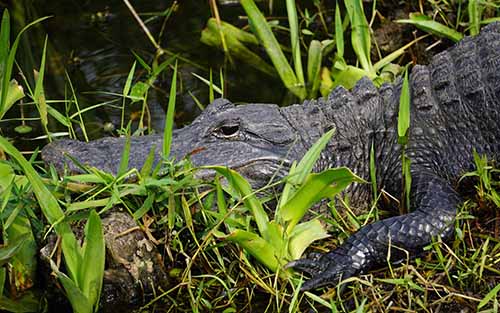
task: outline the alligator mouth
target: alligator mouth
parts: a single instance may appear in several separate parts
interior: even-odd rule
[[[276,157],[260,157],[244,163],[238,163],[226,166],[238,172],[251,181],[267,183],[272,177],[277,177],[279,179],[287,175],[289,169],[292,163],[290,160]],[[195,176],[197,178],[206,181],[212,180],[215,176],[215,171],[207,166],[202,166],[196,171]]]

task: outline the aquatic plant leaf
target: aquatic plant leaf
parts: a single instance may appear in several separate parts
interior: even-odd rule
[[[292,260],[299,259],[302,255],[305,250],[312,242],[329,237],[330,236],[325,228],[319,219],[315,219],[296,225],[291,232],[289,241],[288,250]]]
[[[239,245],[246,251],[254,257],[261,263],[273,271],[277,271],[279,264],[277,257],[276,259],[275,249],[269,242],[265,240],[261,237],[254,233],[243,230],[237,229],[227,236],[226,239],[235,242]]]
[[[216,47],[220,49],[222,48],[222,42],[220,34],[221,32],[225,37],[226,46],[230,55],[248,64],[258,70],[270,76],[276,76],[276,72],[274,68],[266,62],[258,55],[245,46],[244,43],[255,44],[260,43],[254,35],[241,30],[228,23],[221,21],[220,26],[214,18],[210,18],[207,23],[207,27],[202,31],[200,40],[205,44]],[[222,89],[220,93],[222,94]]]
[[[440,37],[444,37],[450,39],[455,42],[459,41],[463,38],[463,34],[447,26],[433,20],[429,17],[425,15],[418,13],[410,13],[409,19],[403,19],[395,21],[401,23],[406,23],[415,25],[418,28],[424,31],[431,33]]]
[[[240,3],[243,7],[258,37],[262,43],[267,53],[285,86],[297,96],[301,99],[305,99],[305,86],[300,83],[285,56],[278,42],[265,18],[258,8],[253,0],[241,0]]]

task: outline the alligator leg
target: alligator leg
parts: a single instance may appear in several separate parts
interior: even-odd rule
[[[433,237],[440,236],[447,239],[453,232],[454,222],[457,207],[461,201],[449,182],[431,173],[420,172],[412,175],[412,196],[411,203],[415,210],[408,214],[389,218],[365,226],[351,236],[339,247],[326,254],[315,254],[309,258],[292,261],[287,266],[309,274],[313,277],[303,284],[302,290],[307,290],[330,284],[337,284],[340,280],[366,272],[371,269],[386,263],[389,247],[392,262],[404,260],[408,254],[413,257],[432,241]]]

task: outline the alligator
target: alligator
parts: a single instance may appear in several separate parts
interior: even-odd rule
[[[466,37],[454,46],[434,56],[429,65],[415,65],[409,76],[410,94],[411,98],[409,140],[403,151],[411,161],[411,188],[409,213],[380,220],[362,227],[332,251],[293,261],[287,265],[312,277],[303,284],[303,290],[321,287],[387,264],[388,251],[392,261],[406,259],[406,252],[412,256],[420,254],[424,247],[439,237],[447,240],[453,233],[458,209],[469,191],[460,179],[463,174],[474,169],[473,158],[474,151],[496,161],[500,159],[500,22],[487,25],[476,37]],[[398,142],[398,113],[402,82],[401,77],[393,84],[387,83],[378,88],[365,77],[350,91],[338,86],[327,97],[285,107],[280,107],[274,104],[254,104],[236,105],[225,99],[217,99],[189,125],[174,131],[171,156],[178,158],[189,156],[194,165],[223,165],[239,171],[255,187],[266,185],[270,180],[283,178],[294,160],[299,160],[317,139],[328,130],[335,128],[335,133],[315,165],[315,171],[342,166],[350,167],[358,176],[370,179],[370,150],[374,149],[377,186],[386,193],[400,199],[403,195],[402,146]],[[68,155],[83,164],[116,173],[126,138],[105,138],[87,143],[71,140],[60,140],[46,146],[42,152],[43,159],[60,170],[81,171]],[[151,149],[156,149],[156,163],[161,160],[162,137],[158,135],[131,138],[129,167],[141,169]],[[355,184],[346,189],[351,205],[358,207],[367,206],[372,200],[372,186],[368,184]],[[394,203],[379,203],[394,211]],[[210,171],[202,171],[201,177],[210,177]]]

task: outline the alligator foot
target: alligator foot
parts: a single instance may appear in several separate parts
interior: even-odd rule
[[[304,272],[312,276],[311,279],[307,280],[301,287],[301,291],[305,291],[331,284],[336,284],[348,278],[359,274],[360,270],[353,266],[352,258],[350,256],[340,253],[339,249],[326,254],[314,253],[309,254],[308,258],[296,260],[288,263],[285,268],[293,268],[299,271]],[[343,289],[341,285],[341,290]]]

